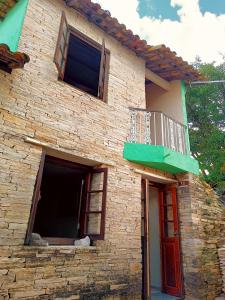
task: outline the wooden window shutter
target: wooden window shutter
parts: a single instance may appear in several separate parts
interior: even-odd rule
[[[108,171],[105,167],[100,169],[96,169],[90,172],[87,178],[86,199],[84,230],[83,235],[88,235],[91,239],[95,240],[104,239],[105,227],[105,220],[106,204],[107,182],[107,175]]]
[[[25,240],[25,244],[29,244],[31,235],[32,234],[35,218],[37,207],[38,203],[40,199],[40,191],[42,178],[45,160],[46,153],[47,152],[43,151],[41,157],[39,168],[36,179],[32,201],[32,205],[31,208],[29,221],[28,225],[27,232]]]
[[[63,80],[65,71],[66,62],[67,58],[67,54],[69,42],[69,37],[70,33],[68,24],[66,18],[65,14],[66,13],[62,12],[61,22],[60,25],[57,43],[55,51],[54,60],[55,63],[58,70],[59,76],[59,78]]]
[[[99,76],[98,95],[99,98],[106,102],[107,94],[108,76],[109,57],[109,55],[106,50],[105,46],[105,42],[103,39],[101,54],[100,71]]]

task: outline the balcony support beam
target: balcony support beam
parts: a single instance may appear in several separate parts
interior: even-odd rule
[[[167,81],[162,78],[150,70],[151,69],[146,68],[145,71],[145,77],[146,79],[151,81],[162,88],[163,89],[167,91],[169,91],[171,87],[170,82]]]
[[[140,165],[154,169],[156,169],[172,174],[176,174],[188,172],[194,174],[199,175],[199,166],[198,161],[194,159],[189,156],[159,145],[151,145],[135,143],[124,143],[124,150],[123,157],[127,160]]]

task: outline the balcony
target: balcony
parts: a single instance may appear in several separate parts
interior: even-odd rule
[[[186,126],[178,122],[161,112],[157,111],[148,111],[144,109],[132,109],[130,111],[130,134],[124,148],[124,158],[128,160],[139,164],[168,172],[174,174],[186,172],[190,172],[195,174],[199,174],[199,169],[198,162],[194,159],[190,157],[190,153],[188,141],[188,134]]]

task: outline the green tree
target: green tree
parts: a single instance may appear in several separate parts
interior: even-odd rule
[[[203,178],[220,194],[225,194],[225,83],[210,83],[212,84],[197,85],[193,85],[188,88],[186,96],[189,129],[191,150],[192,154],[199,162]],[[220,80],[225,80],[225,62],[217,67],[214,63],[208,64],[202,63],[198,58],[194,65],[209,81]]]

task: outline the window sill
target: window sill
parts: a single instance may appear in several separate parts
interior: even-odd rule
[[[32,248],[41,248],[46,249],[44,248],[50,249],[54,249],[58,248],[63,249],[63,248],[68,249],[74,248],[75,249],[96,249],[96,246],[83,246],[67,245],[56,245],[40,246],[32,245],[28,245],[25,247]]]
[[[83,246],[65,245],[50,245],[46,246],[28,245],[24,245],[23,248],[27,250],[40,250],[48,252],[54,252],[56,251],[60,253],[68,253],[68,254],[72,252],[87,252],[91,251],[95,252],[97,249],[97,247],[95,246]]]

